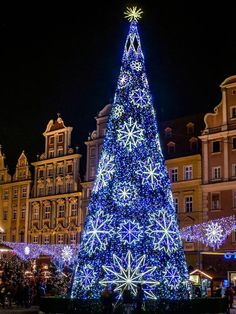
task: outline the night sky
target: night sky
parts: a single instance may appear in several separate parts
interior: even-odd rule
[[[83,142],[87,139],[88,133],[95,128],[95,116],[107,103],[112,101],[120,68],[124,44],[128,29],[128,23],[123,17],[125,5],[141,4],[144,14],[139,27],[146,64],[146,69],[159,121],[173,118],[183,115],[212,111],[219,102],[221,95],[219,85],[228,76],[236,74],[236,59],[235,8],[229,7],[228,1],[224,6],[213,3],[206,8],[203,2],[151,1],[127,2],[117,1],[87,2],[82,7],[64,4],[53,7],[39,2],[33,7],[21,3],[19,7],[0,8],[0,37],[1,41],[0,58],[0,76],[1,82],[0,105],[0,140],[7,158],[7,162],[12,172],[20,152],[24,149],[30,162],[35,161],[37,153],[42,153],[44,146],[43,133],[49,120],[57,117],[59,111],[66,125],[73,126],[73,146],[79,145],[81,151],[84,155],[85,149]]]

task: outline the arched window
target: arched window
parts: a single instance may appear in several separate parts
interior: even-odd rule
[[[198,139],[196,137],[192,137],[189,141],[190,149],[191,152],[197,152],[198,150]]]
[[[194,132],[194,123],[190,122],[186,125],[187,131],[187,133],[188,135],[192,135]]]
[[[167,127],[164,129],[165,137],[168,138],[172,137],[172,128],[168,127]]]
[[[168,154],[172,154],[176,152],[176,144],[174,142],[170,142],[167,144],[167,148]]]

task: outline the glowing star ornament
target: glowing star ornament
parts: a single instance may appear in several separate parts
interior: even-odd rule
[[[93,189],[93,192],[97,193],[99,190],[107,186],[113,175],[115,170],[114,157],[115,156],[110,155],[105,152],[104,152],[101,157],[98,167],[97,175],[96,178]]]
[[[164,282],[170,289],[178,289],[181,283],[182,278],[181,277],[179,273],[179,271],[177,267],[171,263],[168,262],[163,274]]]
[[[124,88],[125,87],[129,84],[131,76],[129,72],[124,72],[126,71],[122,72],[118,81],[118,85],[120,88]]]
[[[125,220],[119,227],[117,232],[118,234],[118,236],[123,243],[126,244],[131,245],[129,244],[134,244],[142,239],[143,235],[142,230],[142,228],[139,223],[129,220]]]
[[[147,229],[146,233],[147,233],[149,237],[153,238],[153,244],[155,250],[160,250],[164,251],[168,254],[175,251],[181,247],[181,242],[176,221],[174,214],[167,213],[167,211],[163,209],[156,213],[152,213],[149,218],[150,224]]]
[[[88,290],[94,285],[96,277],[96,273],[91,265],[86,265],[80,270],[79,283],[82,289],[87,290]]]
[[[131,116],[128,120],[128,122],[124,122],[124,124],[121,128],[117,130],[118,135],[117,140],[123,147],[127,148],[129,152],[132,152],[133,148],[135,148],[142,143],[144,139],[143,136],[143,132],[144,130],[138,125],[137,121],[134,121],[133,123],[133,119]]]
[[[128,6],[125,12],[124,11],[125,18],[127,18],[130,23],[133,19],[134,20],[137,22],[140,18],[141,20],[141,16],[143,13],[144,12],[140,9],[139,9],[135,6],[131,8],[129,7]]]
[[[146,184],[150,186],[153,190],[157,188],[160,184],[163,177],[163,173],[161,172],[160,165],[159,163],[152,160],[152,158],[148,157],[146,161],[140,161],[140,166],[136,173],[142,177],[142,184]]]
[[[130,101],[138,108],[142,108],[147,106],[150,105],[150,96],[148,94],[145,89],[137,89],[133,91],[132,90],[130,97]]]
[[[119,297],[121,297],[122,293],[126,288],[130,289],[133,294],[136,295],[137,285],[141,284],[145,287],[144,290],[145,296],[152,299],[156,299],[156,295],[152,292],[152,288],[160,283],[151,277],[156,268],[156,266],[147,266],[146,261],[146,255],[142,255],[141,257],[134,258],[130,250],[128,250],[126,257],[123,259],[114,254],[113,255],[113,264],[109,266],[103,265],[103,268],[106,274],[104,279],[99,282],[103,285],[108,285],[113,284],[116,286],[115,291],[121,292],[120,293]]]
[[[211,222],[206,228],[206,243],[210,244],[209,245],[214,247],[214,246],[218,247],[221,242],[223,241],[224,237],[223,233],[223,229],[220,224],[219,224],[216,222]]]
[[[71,248],[69,247],[71,246],[66,245],[68,246],[66,246],[62,249],[61,256],[63,261],[66,262],[70,262],[73,256],[73,252]]]
[[[113,232],[111,225],[112,219],[112,215],[106,214],[100,209],[101,210],[98,210],[94,216],[88,216],[88,218],[85,229],[83,237],[83,242],[81,245],[81,250],[84,250],[90,255],[97,251],[101,251],[106,249],[108,241],[108,238],[112,236]]]
[[[113,197],[114,200],[118,205],[123,206],[131,205],[134,199],[136,199],[137,195],[137,192],[135,187],[129,182],[120,182],[114,186]]]
[[[121,105],[116,105],[116,107],[114,109],[112,114],[115,119],[119,119],[124,113],[124,107]]]
[[[131,68],[136,71],[141,71],[142,69],[142,63],[138,61],[132,61],[131,64]]]

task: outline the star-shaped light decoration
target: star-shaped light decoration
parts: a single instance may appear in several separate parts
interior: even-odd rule
[[[62,260],[65,262],[69,262],[72,258],[73,256],[73,252],[71,248],[70,249],[70,245],[69,247],[68,245],[64,247],[61,253]]]
[[[139,7],[139,9],[135,6],[131,8],[129,7],[128,6],[125,12],[124,11],[125,18],[127,18],[130,23],[133,20],[135,20],[137,23],[140,18],[141,20],[141,14],[142,16],[143,12]]]

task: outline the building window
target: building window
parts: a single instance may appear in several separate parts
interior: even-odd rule
[[[49,158],[53,158],[54,156],[54,151],[53,150],[49,150]]]
[[[25,219],[25,208],[26,210],[25,206],[22,206],[21,209],[21,219]]]
[[[33,219],[39,219],[39,208],[33,208]]]
[[[71,233],[70,236],[70,244],[76,244],[76,233]]]
[[[52,135],[49,139],[49,144],[52,144],[50,145],[54,144],[54,137]]]
[[[90,148],[90,157],[95,157],[96,155],[96,151],[95,147],[91,147],[93,148]]]
[[[60,134],[58,138],[58,142],[61,143],[63,142],[63,134]]]
[[[232,177],[236,177],[236,164],[232,164]]]
[[[192,135],[194,132],[194,123],[190,122],[186,125],[187,131],[187,135]]]
[[[47,187],[47,189],[48,195],[52,195],[53,193],[53,186],[51,185]]]
[[[68,182],[66,185],[67,192],[73,192],[73,183],[72,182]]]
[[[14,206],[12,212],[12,219],[15,220],[17,219],[17,207]]]
[[[211,203],[212,207],[211,205],[212,210],[219,210],[220,208],[220,193],[212,193],[211,196],[211,201],[212,205]]]
[[[8,213],[7,209],[3,209],[3,220],[7,220],[7,213]]]
[[[170,127],[166,127],[164,131],[165,135],[166,138],[170,138],[172,135],[172,129]]]
[[[44,213],[44,217],[45,219],[49,219],[50,218],[51,208],[50,206],[46,206],[45,209]]]
[[[232,149],[236,149],[236,137],[235,137],[233,138],[232,139]]]
[[[193,170],[192,165],[188,165],[184,166],[184,179],[187,180],[191,180],[193,177]]]
[[[76,216],[77,214],[77,203],[73,204],[71,204],[71,216]]]
[[[67,173],[72,173],[72,168],[73,170],[72,165],[68,165],[67,168]]]
[[[62,184],[58,184],[57,187],[57,193],[59,193],[60,194],[64,192],[64,188]]]
[[[212,152],[215,153],[220,152],[220,141],[216,141],[212,142]]]
[[[193,137],[189,140],[190,146],[190,151],[193,152],[197,152],[198,150],[198,142],[197,138]]]
[[[177,214],[179,211],[179,201],[178,197],[174,197],[174,204],[176,212]]]
[[[236,118],[236,106],[230,108],[231,112],[231,119],[232,119]]]
[[[48,171],[48,176],[52,177],[53,175],[53,168],[49,168]]]
[[[45,235],[44,238],[44,244],[49,244],[50,242],[50,236],[49,235]]]
[[[58,210],[58,218],[61,218],[65,216],[65,205],[59,205]]]
[[[13,190],[13,198],[17,198],[18,196],[18,190],[19,189],[15,188]]]
[[[38,243],[38,236],[33,236],[33,243],[36,244]]]
[[[193,200],[192,196],[186,196],[185,199],[185,212],[187,213],[191,213],[193,209]]]
[[[8,200],[9,196],[9,191],[8,190],[4,190],[3,193],[3,200]]]
[[[44,170],[39,170],[39,172],[37,173],[39,173],[38,177],[41,178],[45,177],[44,176]]]
[[[21,197],[23,198],[27,197],[27,186],[23,186],[21,190]]]
[[[177,182],[178,180],[178,168],[170,168],[170,176],[171,182]]]
[[[15,234],[12,234],[12,242],[15,242],[16,239]]]
[[[167,150],[169,154],[175,153],[176,150],[176,146],[174,142],[169,142],[167,145]]]
[[[59,244],[63,244],[64,242],[64,235],[62,234],[58,234],[57,239],[57,243]]]
[[[63,148],[59,148],[61,149],[58,149],[58,156],[63,156]]]
[[[43,187],[39,187],[38,196],[43,196],[44,192],[44,188]]]
[[[217,179],[221,179],[221,167],[219,166],[215,167],[213,167],[212,170],[212,178],[213,180]]]
[[[61,165],[59,166],[58,166],[57,170],[58,174],[62,175],[64,171],[63,172],[64,169],[62,165]]]

